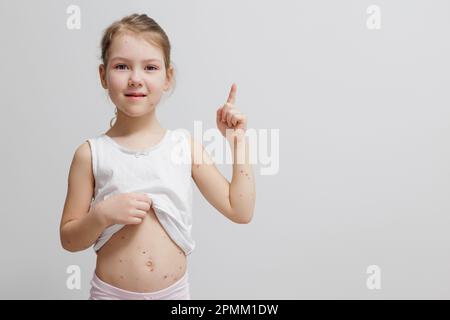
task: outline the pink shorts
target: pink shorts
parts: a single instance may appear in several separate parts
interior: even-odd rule
[[[91,281],[91,287],[89,300],[190,300],[190,293],[188,279],[188,274],[187,270],[182,277],[170,286],[158,291],[141,293],[139,292],[127,291],[111,285],[103,281],[97,276],[95,272]]]

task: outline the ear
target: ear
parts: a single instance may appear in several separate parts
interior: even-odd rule
[[[164,87],[164,91],[166,91],[170,89],[172,85],[173,81],[174,73],[174,69],[172,66],[167,70],[165,86]]]
[[[104,64],[100,64],[99,67],[99,73],[101,84],[104,89],[107,89],[106,74],[106,70]]]

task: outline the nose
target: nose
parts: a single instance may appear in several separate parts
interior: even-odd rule
[[[136,71],[134,71],[131,75],[128,81],[128,85],[132,87],[139,86],[141,86],[142,85],[142,81],[140,76],[138,72]]]

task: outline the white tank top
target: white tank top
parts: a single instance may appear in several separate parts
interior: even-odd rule
[[[167,129],[163,139],[155,145],[145,150],[134,151],[127,149],[105,134],[88,139],[91,149],[93,172],[95,183],[94,197],[91,206],[115,194],[135,192],[147,194],[153,201],[152,206],[159,221],[173,241],[188,255],[193,251],[195,244],[191,236],[192,222],[192,190],[191,167],[191,152],[189,140],[189,132],[183,129],[171,130]],[[98,251],[114,234],[125,226],[121,224],[114,224],[105,229],[93,246],[94,250]]]

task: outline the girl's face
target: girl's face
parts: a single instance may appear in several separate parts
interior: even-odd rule
[[[160,100],[163,93],[170,88],[173,70],[169,69],[169,74],[166,73],[163,51],[158,47],[150,43],[142,37],[129,33],[121,33],[114,38],[109,49],[109,58],[107,67],[101,64],[99,68],[100,76],[103,88],[108,89],[110,98],[116,106],[118,110],[131,117],[136,117],[141,116],[153,110]]]

